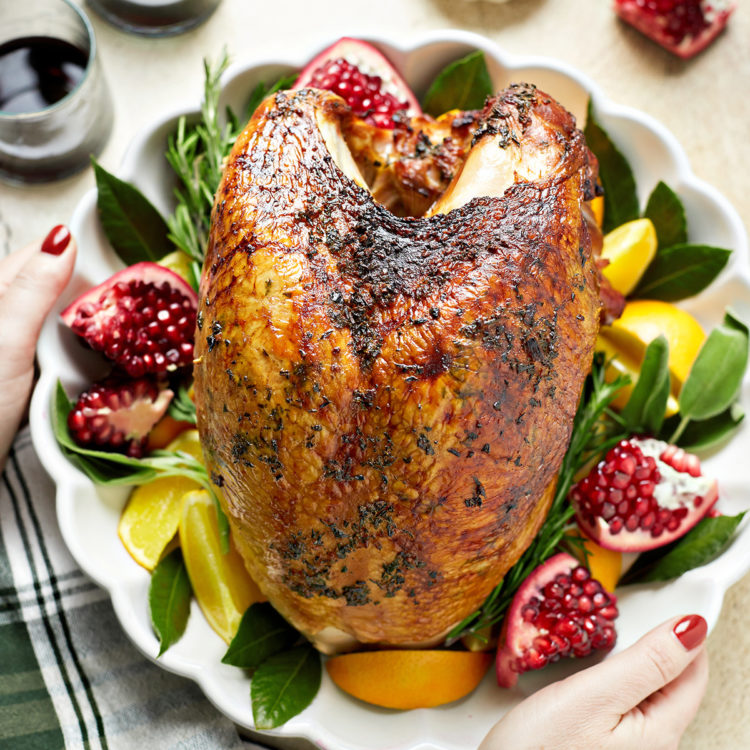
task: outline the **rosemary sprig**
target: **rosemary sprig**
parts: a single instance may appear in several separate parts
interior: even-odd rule
[[[204,93],[200,116],[196,122],[190,122],[184,117],[180,118],[175,134],[169,138],[166,158],[179,178],[180,187],[175,190],[177,205],[174,213],[167,221],[171,241],[191,257],[196,264],[202,264],[208,239],[213,201],[220,182],[224,160],[228,155],[239,132],[238,119],[231,111],[227,111],[227,123],[222,127],[219,116],[220,80],[230,61],[225,49],[220,58],[214,63],[204,60],[205,79],[204,84]]]
[[[575,476],[588,463],[607,451],[628,434],[620,421],[610,417],[609,406],[621,388],[629,382],[628,377],[621,377],[610,383],[604,381],[605,365],[601,356],[597,356],[587,379],[573,424],[569,446],[562,463],[554,498],[546,519],[537,535],[522,556],[490,594],[480,609],[468,616],[449,633],[446,643],[451,644],[464,635],[481,631],[499,622],[507,610],[518,588],[531,572],[560,548],[566,528],[574,512],[567,498]]]

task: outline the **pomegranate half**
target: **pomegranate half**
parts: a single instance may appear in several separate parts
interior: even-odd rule
[[[708,513],[718,498],[717,481],[702,476],[699,459],[680,448],[652,438],[631,438],[616,445],[594,469],[571,489],[570,499],[575,509],[579,527],[592,539],[603,547],[624,552],[643,552],[672,542],[685,534]]]
[[[614,5],[615,12],[624,20],[654,41],[674,54],[686,59],[692,57],[709,45],[723,29],[738,4],[733,0],[615,0]]]
[[[62,320],[93,349],[101,352],[131,377],[136,378],[146,374],[161,374],[192,365],[197,305],[197,294],[183,278],[166,268],[154,262],[140,262],[122,270],[78,298],[61,313]]]
[[[516,593],[506,616],[496,662],[497,682],[502,687],[514,687],[520,673],[541,668],[564,657],[584,657],[596,650],[610,650],[617,640],[613,622],[618,615],[615,596],[607,592],[598,580],[591,578],[590,571],[569,554],[559,553],[550,558],[535,569],[526,579]]]
[[[394,125],[393,116],[400,112],[411,118],[421,115],[422,111],[418,101],[408,85],[385,56],[369,43],[345,36],[315,57],[303,70],[292,87],[296,89],[308,87],[324,89],[334,92],[343,98],[357,115],[369,123],[378,127],[392,129]]]

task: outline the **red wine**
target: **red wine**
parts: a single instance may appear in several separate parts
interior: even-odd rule
[[[0,114],[16,114],[37,112],[58,102],[75,89],[84,76],[88,60],[88,54],[72,44],[63,40],[44,36],[32,36],[15,39],[0,45]]]

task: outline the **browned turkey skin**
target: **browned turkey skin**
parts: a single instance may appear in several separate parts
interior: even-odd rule
[[[452,625],[477,608],[534,537],[547,511],[598,330],[600,299],[591,228],[581,212],[597,175],[574,117],[535,87],[520,85],[496,95],[477,117],[467,153],[427,218],[398,217],[377,202],[366,187],[367,149],[351,135],[360,125],[337,96],[313,90],[279,93],[264,102],[235,144],[217,196],[201,290],[196,343],[195,387],[199,430],[210,472],[222,489],[233,536],[250,572],[274,606],[324,651],[362,643],[422,645],[438,641]]]

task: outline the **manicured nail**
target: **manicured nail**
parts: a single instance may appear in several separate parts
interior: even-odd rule
[[[674,626],[673,631],[676,636],[688,652],[695,648],[705,640],[707,632],[707,624],[705,619],[699,615],[690,615],[683,618]]]
[[[66,249],[69,244],[71,237],[71,233],[65,225],[56,225],[49,233],[44,240],[41,247],[42,252],[58,256]]]

